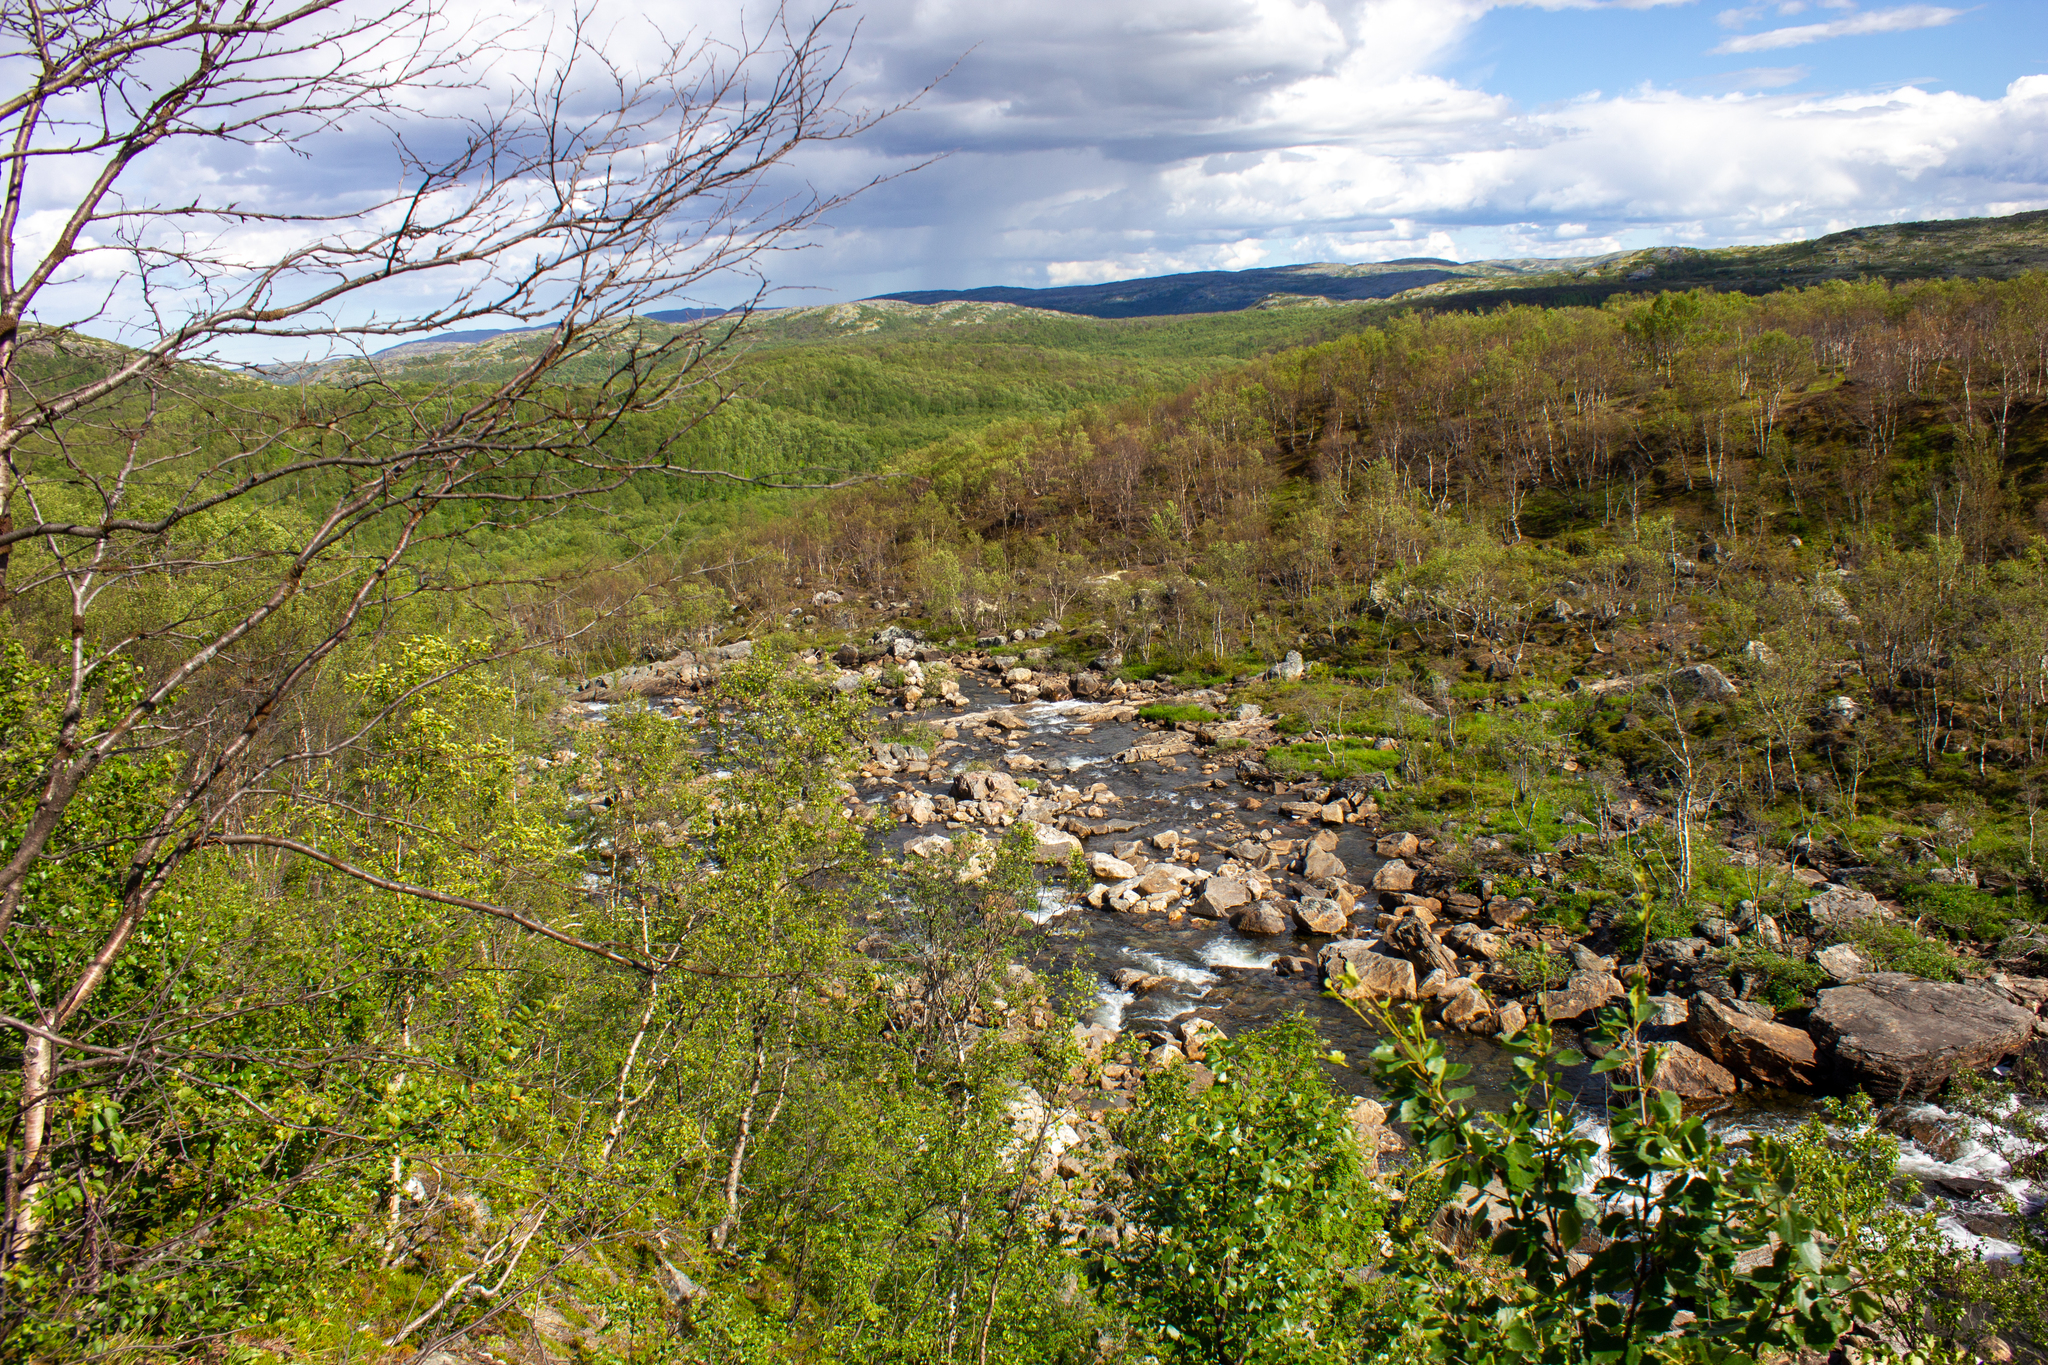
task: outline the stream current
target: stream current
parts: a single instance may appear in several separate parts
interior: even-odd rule
[[[1323,995],[1317,971],[1278,972],[1280,958],[1313,959],[1330,937],[1299,932],[1253,938],[1221,920],[1095,910],[1060,880],[1042,886],[1032,917],[1046,934],[1033,968],[1052,974],[1075,972],[1096,986],[1083,1021],[1141,1037],[1166,1034],[1192,1017],[1206,1018],[1230,1036],[1300,1011],[1352,1065],[1327,1069],[1333,1085],[1352,1094],[1374,1094],[1365,1063],[1379,1035],[1342,1004]],[[1169,830],[1193,842],[1207,871],[1223,862],[1231,843],[1266,832],[1276,839],[1303,840],[1324,828],[1279,812],[1277,798],[1236,781],[1234,756],[1200,750],[1173,758],[1124,763],[1114,757],[1134,745],[1159,739],[1160,731],[1133,722],[1083,723],[1099,703],[1078,701],[1018,703],[970,673],[959,680],[969,705],[961,714],[925,713],[917,719],[954,726],[958,737],[932,749],[945,767],[905,783],[928,796],[944,795],[969,763],[997,764],[1008,753],[1036,759],[1032,777],[1085,790],[1101,782],[1119,799],[1108,815],[1134,828],[1084,841],[1091,851],[1150,839]],[[1998,1260],[2019,1256],[2009,1201],[2026,1217],[2048,1204],[2041,1189],[2013,1168],[2039,1145],[1992,1124],[1924,1104],[1901,1110],[1897,1193],[1906,1203],[1931,1208],[1949,1240]],[[1446,1031],[1440,1035],[1451,1059],[1473,1068],[1465,1080],[1480,1108],[1506,1108],[1514,1074],[1506,1054],[1489,1039]],[[1813,1111],[1810,1100],[1768,1091],[1761,1099],[1742,1096],[1715,1113],[1714,1122],[1729,1142],[1799,1124]],[[1362,825],[1336,826],[1336,854],[1355,883],[1369,883],[1378,865],[1377,832]],[[1581,1109],[1581,1131],[1604,1144],[1606,1086],[1583,1065],[1564,1076]],[[905,824],[879,836],[893,854],[926,834],[957,836],[972,828],[999,839],[1001,829]],[[1000,742],[978,737],[978,722],[995,710],[1007,711],[1026,725]],[[1112,978],[1122,968],[1166,979],[1141,995],[1121,987]],[[595,720],[605,706],[583,702],[576,709]],[[893,788],[863,791],[864,799],[885,801]]]

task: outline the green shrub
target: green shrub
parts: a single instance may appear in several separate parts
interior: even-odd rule
[[[1572,970],[1568,959],[1543,948],[1525,949],[1509,947],[1495,963],[1495,971],[1512,977],[1523,992],[1561,988]]]
[[[1365,1274],[1376,1260],[1384,1199],[1369,1178],[1349,1122],[1346,1099],[1328,1084],[1316,1033],[1299,1015],[1210,1049],[1215,1084],[1198,1095],[1189,1085],[1187,1068],[1172,1068],[1149,1078],[1139,1105],[1118,1127],[1131,1184],[1127,1232],[1102,1263],[1113,1297],[1121,1302],[1158,1360],[1182,1362],[1268,1362],[1324,1360],[1364,1308]]]
[[[1483,1191],[1499,1229],[1487,1248],[1490,1274],[1428,1236],[1400,1240],[1382,1272],[1391,1306],[1377,1322],[1379,1358],[1515,1365],[1579,1361],[1751,1362],[1831,1349],[1857,1316],[1876,1321],[1882,1305],[1846,1258],[1862,1251],[1863,1199],[1846,1208],[1808,1192],[1853,1185],[1823,1142],[1801,1146],[1760,1134],[1748,1155],[1731,1152],[1700,1116],[1686,1116],[1677,1095],[1630,1086],[1621,1068],[1651,1069],[1655,1054],[1639,1037],[1653,1010],[1641,987],[1601,1025],[1609,1050],[1592,1068],[1619,1081],[1606,1153],[1579,1126],[1574,1089],[1558,1082],[1585,1058],[1553,1046],[1549,1028],[1538,1022],[1518,1041],[1502,1043],[1517,1072],[1514,1101],[1502,1112],[1474,1112],[1471,1089],[1457,1084],[1472,1068],[1452,1063],[1415,1008],[1366,1015],[1385,1035],[1372,1057],[1375,1074],[1454,1197],[1475,1198]],[[1590,1255],[1578,1250],[1587,1233],[1597,1233]]]
[[[1390,773],[1399,767],[1401,757],[1398,751],[1377,749],[1344,741],[1326,745],[1318,741],[1278,747],[1267,752],[1266,763],[1277,773],[1287,776],[1315,775],[1329,782],[1373,772]]]

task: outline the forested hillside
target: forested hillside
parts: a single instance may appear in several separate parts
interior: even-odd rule
[[[515,377],[525,341],[286,384],[173,368],[110,397],[91,423],[23,443],[49,533],[13,546],[1,756],[15,839],[46,825],[7,932],[11,1075],[47,1078],[0,1326],[25,1358],[685,1360],[1539,1360],[1678,1341],[1700,1303],[1742,1360],[1779,1360],[1879,1322],[1899,1345],[2039,1340],[2043,1253],[2026,1223],[1998,1223],[2020,1260],[1995,1275],[1896,1194],[1899,1144],[1937,1138],[1857,1103],[1730,1147],[1657,1071],[1664,945],[1697,943],[1687,973],[1800,1036],[1836,946],[1930,983],[2031,979],[2048,944],[2035,836],[2047,741],[2048,275],[1618,297],[1598,307],[1445,312],[1320,308],[1134,322],[853,308],[772,320],[721,383],[577,427],[621,349],[603,333],[552,386],[502,402],[489,460],[439,464],[437,414]],[[1238,931],[1299,936],[1318,957],[1254,955],[1231,970],[1350,995],[1382,1050],[1331,1073],[1303,997],[1224,1041],[1209,1021],[1109,1028],[1099,966],[1047,917],[1181,933],[1178,869],[1272,884]],[[1165,790],[1177,829],[1107,849],[1141,800],[1031,757],[1028,703],[1072,687],[1099,699],[1084,727],[1159,729],[1106,761],[1161,785],[1202,745],[1199,785]],[[1470,973],[1421,1020],[1375,1009],[1360,938],[1425,907],[1492,917],[1411,949]],[[93,381],[125,353],[50,333],[16,374],[32,392]],[[2030,1084],[1957,1082],[1944,1104],[2032,1143]],[[1591,1142],[1568,1027],[1610,1055],[1613,1161]],[[1802,896],[1828,876],[1880,895],[1890,918],[1831,935]],[[1311,876],[1315,821],[1367,839],[1395,876]],[[54,1028],[28,1023],[97,951],[112,965]],[[1224,821],[1286,815],[1297,827],[1195,827],[1186,792],[1228,789]],[[1630,975],[1614,1016],[1577,1003],[1583,963]],[[52,763],[92,745],[104,758],[47,820]],[[1491,1063],[1488,1120],[1464,1109],[1450,1050]],[[1742,1061],[1740,1102],[1813,1086]],[[957,833],[902,857],[902,837],[941,820]],[[1610,1248],[1553,1222],[1560,1199]],[[1513,1197],[1445,1210],[1495,1181]],[[1133,994],[1170,979],[1125,968]]]

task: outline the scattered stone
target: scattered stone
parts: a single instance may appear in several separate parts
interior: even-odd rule
[[[1600,1009],[1626,995],[1626,990],[1619,978],[1608,974],[1583,971],[1571,973],[1562,989],[1542,992],[1538,998],[1538,1007],[1546,1021],[1553,1023],[1575,1021],[1587,1018]]]
[[[1376,852],[1381,858],[1403,860],[1417,856],[1419,849],[1419,840],[1413,833],[1405,831],[1383,835],[1376,843]]]
[[[1269,674],[1272,678],[1283,681],[1293,681],[1301,679],[1305,673],[1305,664],[1299,651],[1289,651],[1283,660],[1270,668]]]
[[[1814,1040],[1800,1029],[1757,1019],[1702,991],[1692,997],[1688,1020],[1689,1033],[1702,1052],[1743,1079],[1762,1085],[1788,1089],[1810,1089],[1816,1080],[1817,1060]]]
[[[904,844],[904,851],[908,854],[925,859],[931,859],[948,853],[952,847],[952,841],[946,837],[934,834],[913,839]]]
[[[1234,911],[1252,901],[1252,893],[1241,879],[1212,876],[1205,884],[1196,906],[1196,913],[1206,918],[1225,919]]]
[[[1854,983],[1821,990],[1810,1019],[1813,1031],[1845,1078],[1882,1097],[1926,1094],[1944,1083],[1958,1070],[1987,1068],[2023,1048],[2033,1033],[2034,1014],[1979,985],[1925,981],[1898,972],[1869,974]]]
[[[1299,902],[1296,908],[1296,915],[1306,932],[1325,935],[1341,934],[1347,926],[1347,916],[1335,900],[1317,897],[1308,897]]]
[[[1292,926],[1291,919],[1277,903],[1270,901],[1260,901],[1250,905],[1239,914],[1235,927],[1242,933],[1264,936],[1272,936],[1288,933]]]
[[[1814,962],[1837,983],[1848,983],[1870,974],[1873,967],[1849,944],[1836,944],[1814,953]]]
[[[1374,890],[1385,892],[1409,892],[1417,885],[1418,873],[1404,861],[1397,858],[1381,865],[1374,873],[1372,884]]]

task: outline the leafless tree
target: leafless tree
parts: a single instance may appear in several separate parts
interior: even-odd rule
[[[415,593],[464,590],[463,536],[551,514],[648,472],[817,485],[822,476],[678,468],[675,439],[722,400],[730,346],[753,305],[692,328],[648,325],[641,313],[734,271],[759,285],[766,262],[847,196],[773,188],[775,172],[804,147],[857,135],[889,111],[854,109],[842,98],[846,17],[840,5],[727,43],[695,35],[617,60],[586,13],[552,36],[459,25],[437,0],[18,0],[0,20],[0,596],[22,650],[7,682],[37,694],[51,716],[47,745],[3,772],[16,822],[0,844],[0,957],[32,1006],[0,1023],[21,1042],[0,1263],[20,1255],[37,1230],[52,1090],[62,1059],[140,1056],[146,1040],[74,1035],[179,864],[207,844],[248,840],[234,819],[276,773],[359,740],[364,731],[280,739],[278,718],[336,651]],[[20,912],[38,872],[80,852],[66,819],[98,773],[142,755],[171,766],[161,810],[127,843],[115,912],[57,960]],[[219,153],[265,167],[305,162],[389,137],[393,187],[356,203],[324,190],[309,207],[184,171]],[[493,369],[397,373],[370,350],[464,325],[535,329]],[[637,967],[633,951],[583,940],[504,906],[440,898]],[[308,355],[289,382],[233,364],[260,346]],[[348,875],[373,875],[308,845],[290,849]],[[621,423],[646,418],[629,444]]]

